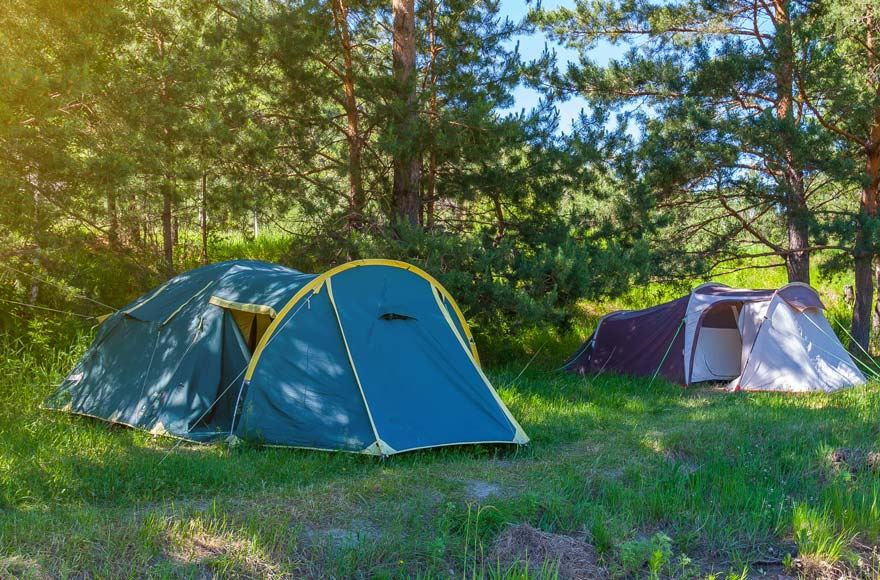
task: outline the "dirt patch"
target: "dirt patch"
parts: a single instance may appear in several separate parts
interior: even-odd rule
[[[373,525],[366,521],[355,520],[347,527],[337,527],[318,529],[309,529],[305,531],[304,538],[308,544],[313,545],[328,544],[340,548],[355,548],[366,542],[374,541],[380,538],[379,530]]]
[[[212,569],[214,565],[222,562],[221,567],[241,575],[264,578],[277,578],[281,576],[276,564],[244,539],[238,539],[222,534],[217,534],[204,530],[192,530],[187,533],[169,537],[166,542],[165,557],[181,564],[198,566],[203,572],[203,576],[207,578],[213,577]]]
[[[597,563],[597,555],[593,546],[584,540],[569,536],[545,532],[526,524],[507,527],[498,537],[488,555],[490,564],[499,563],[503,569],[519,564],[528,564],[529,572],[540,572],[547,562],[554,566],[553,571],[558,572],[558,578],[580,580],[606,578],[608,574],[606,569]]]
[[[839,469],[847,468],[854,457],[856,451],[845,448],[839,448],[831,451],[828,457],[828,459],[832,466]]]
[[[691,475],[700,469],[700,465],[693,461],[689,453],[679,449],[666,449],[662,454],[666,460],[674,464],[686,475]]]
[[[880,578],[880,546],[868,545],[863,544],[855,540],[850,546],[855,557],[843,558],[836,562],[829,562],[812,557],[803,556],[796,559],[794,565],[794,570],[799,577],[814,580],[840,580],[876,578]]]
[[[33,560],[18,556],[9,556],[11,557],[0,558],[0,578],[15,578],[32,580],[41,579],[49,579],[53,577],[44,571],[40,564]]]
[[[480,480],[465,480],[464,482],[467,496],[471,500],[482,501],[492,496],[496,496],[500,495],[502,490],[500,485]]]
[[[849,471],[853,472],[866,471],[880,472],[880,452],[876,451],[866,451],[861,449],[843,448],[837,448],[829,453],[828,461],[834,470],[841,471]]]

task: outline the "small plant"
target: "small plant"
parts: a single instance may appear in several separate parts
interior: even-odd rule
[[[548,580],[556,580],[559,576],[559,566],[557,562],[549,561],[543,563],[541,567],[537,570],[530,568],[528,560],[524,562],[516,562],[506,567],[502,566],[500,562],[496,562],[494,566],[489,567],[484,574],[480,576],[480,580],[529,580],[533,579]]]
[[[469,503],[467,507],[467,521],[465,529],[465,550],[463,556],[463,578],[471,577],[473,579],[484,578],[486,571],[481,564],[484,560],[484,547],[480,532],[480,518],[485,510],[491,510],[496,509],[490,506],[475,506]]]
[[[620,547],[620,557],[622,565],[627,572],[632,573],[642,569],[647,565],[649,572],[649,577],[653,579],[659,578],[664,567],[670,562],[673,553],[672,546],[672,539],[661,532],[655,534],[649,538],[643,538],[622,543]]]
[[[602,519],[596,519],[593,523],[590,529],[590,533],[594,547],[595,547],[598,554],[607,554],[613,547],[612,535]]]
[[[813,557],[831,563],[839,561],[844,555],[849,542],[849,533],[845,530],[838,530],[827,511],[819,511],[804,505],[797,505],[793,512],[793,528],[795,540],[801,555]]]
[[[678,558],[676,564],[676,572],[672,576],[679,578],[696,578],[701,577],[699,566],[688,556],[685,554],[681,554]]]

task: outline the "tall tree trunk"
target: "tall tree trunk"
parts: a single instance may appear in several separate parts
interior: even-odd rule
[[[871,222],[877,217],[878,195],[880,188],[880,108],[875,113],[868,142],[864,149],[866,154],[865,169],[865,185],[861,195],[854,252],[855,296],[851,332],[853,339],[857,343],[850,346],[851,354],[859,354],[870,349],[871,307],[874,291],[873,271],[875,254],[873,242],[870,238],[870,232],[873,228]],[[872,14],[869,8],[866,14],[867,22],[865,44],[869,54],[874,55],[874,35]],[[877,58],[871,55],[868,60],[868,71],[869,85],[878,86],[874,79]]]
[[[174,165],[172,161],[174,157],[174,138],[169,125],[163,125],[162,130],[162,140],[164,147],[165,158],[163,159],[164,167],[164,174],[161,189],[163,205],[162,218],[163,240],[163,253],[165,274],[170,277],[174,272],[174,248],[176,241],[176,233],[173,221],[174,217],[173,209],[176,203],[175,179],[173,169]],[[168,77],[163,76],[161,83],[160,101],[167,106],[169,99]],[[160,35],[156,40],[161,58],[165,58],[165,41]]]
[[[201,187],[201,199],[199,217],[199,221],[201,237],[201,264],[208,264],[208,216],[207,193],[207,174],[202,174]]]
[[[871,228],[869,222],[877,217],[878,199],[878,191],[880,191],[880,118],[878,116],[872,129],[871,145],[866,152],[866,184],[861,193],[859,219],[857,226],[856,241],[854,255],[855,285],[855,298],[852,322],[852,336],[859,345],[851,345],[851,353],[858,354],[868,350],[870,338],[871,314],[874,289],[874,260],[875,252],[868,233]]]
[[[776,118],[784,125],[784,149],[782,153],[783,163],[784,211],[788,233],[788,253],[785,258],[789,282],[810,282],[809,224],[808,219],[808,210],[805,197],[804,174],[794,150],[794,145],[791,141],[795,130],[793,104],[795,57],[793,47],[790,13],[790,0],[774,0],[775,26],[775,42],[777,49],[777,58],[775,70],[777,89]]]
[[[860,356],[863,350],[867,351],[869,344],[870,330],[871,304],[873,296],[873,279],[872,254],[865,246],[865,240],[860,226],[857,236],[854,257],[854,272],[855,298],[853,310],[851,333],[856,344],[850,344],[850,352],[855,355]],[[861,209],[861,216],[869,215],[866,207]]]
[[[179,205],[175,199],[172,205],[172,241],[175,246],[177,246],[179,242],[179,231],[180,227],[179,220]]]
[[[32,262],[35,272],[39,273],[41,268],[41,261],[40,256],[42,249],[42,240],[43,236],[41,215],[40,214],[40,195],[38,191],[34,190],[33,194],[34,212],[33,231],[34,249]],[[33,305],[36,304],[39,298],[40,287],[38,278],[34,275],[31,279],[31,284],[28,297],[29,304]]]
[[[441,49],[437,42],[436,31],[436,12],[437,4],[436,0],[430,0],[429,8],[428,27],[429,50],[430,54],[429,72],[427,80],[430,92],[430,100],[429,104],[430,114],[430,122],[432,126],[436,125],[438,116],[437,78],[436,61]],[[436,182],[437,176],[437,160],[436,145],[433,145],[428,153],[428,166],[423,199],[425,206],[425,215],[424,224],[430,231],[435,227]]]
[[[163,253],[165,274],[169,276],[173,274],[174,268],[174,239],[172,207],[173,209],[174,188],[172,179],[167,175],[163,181],[162,188],[163,207],[162,216],[163,238]]]
[[[787,182],[786,217],[790,252],[785,258],[789,282],[797,282],[810,283],[809,221],[809,210],[807,206],[804,191],[803,173],[796,169],[794,177]]]
[[[340,39],[342,53],[343,67],[341,73],[344,97],[343,102],[347,123],[345,133],[348,150],[349,210],[347,219],[349,231],[361,230],[363,226],[366,201],[363,185],[362,170],[362,160],[363,140],[360,129],[360,116],[355,88],[353,65],[353,51],[348,20],[348,8],[344,0],[332,0],[332,7],[335,27]]]
[[[435,228],[436,187],[437,160],[435,151],[429,152],[428,169],[428,173],[425,188],[425,197],[426,203],[424,224],[429,231]]]
[[[119,239],[119,221],[117,199],[115,190],[112,186],[108,189],[107,196],[107,211],[109,220],[108,237],[108,241],[111,251],[118,252],[120,248]]]
[[[872,328],[871,330],[872,336],[876,336],[880,335],[880,292],[878,292],[874,304],[872,316]],[[875,282],[875,287],[880,288],[880,262],[875,258],[874,270]]]
[[[418,225],[421,210],[419,197],[421,165],[417,144],[418,120],[417,97],[415,77],[416,49],[414,0],[392,0],[393,24],[393,74],[397,95],[397,119],[395,135],[397,141],[394,146],[393,164],[392,217],[395,222]]]

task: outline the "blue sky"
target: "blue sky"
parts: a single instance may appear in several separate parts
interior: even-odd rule
[[[569,62],[577,61],[577,53],[553,42],[540,32],[518,37],[520,52],[525,61],[538,57],[546,46],[556,51],[559,69],[564,70]],[[587,106],[583,98],[574,98],[564,102],[555,104],[560,114],[560,130],[568,131],[581,110]],[[501,10],[504,15],[515,21],[521,20],[536,3],[523,0],[501,0]],[[540,96],[537,92],[521,85],[514,92],[515,105],[511,110],[531,109],[538,103]],[[590,54],[591,59],[600,64],[622,54],[623,49],[601,42]],[[574,8],[575,0],[543,0],[542,6],[547,9],[564,6]]]

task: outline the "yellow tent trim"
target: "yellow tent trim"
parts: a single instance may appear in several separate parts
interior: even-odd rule
[[[275,331],[295,305],[309,293],[314,294],[319,293],[324,283],[335,275],[350,269],[365,266],[385,266],[399,268],[412,272],[429,282],[443,297],[452,308],[456,315],[466,336],[470,351],[479,369],[480,361],[475,342],[469,327],[459,307],[447,290],[432,276],[418,267],[401,261],[384,259],[364,259],[350,262],[337,266],[318,276],[302,287],[278,313],[262,337],[253,354],[245,375],[245,380],[251,380],[261,355],[266,346],[270,342]]]
[[[394,450],[383,441],[380,436],[376,425],[355,364],[336,305],[332,287],[332,281],[329,277],[326,282],[328,297],[335,316],[340,333],[353,374],[364,403],[368,418],[376,440],[375,445],[375,451],[382,455],[389,455],[394,453]],[[365,452],[372,453],[374,448],[370,445]]]
[[[260,304],[244,303],[224,299],[217,296],[211,296],[208,303],[224,308],[236,310],[256,314],[267,315],[274,319],[277,315],[276,311],[270,306]]]
[[[164,291],[168,286],[168,282],[166,282],[147,299],[143,301],[143,302],[125,310],[123,312],[130,314],[143,306],[152,300]]]

